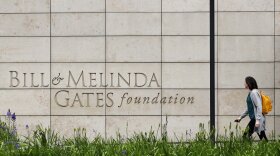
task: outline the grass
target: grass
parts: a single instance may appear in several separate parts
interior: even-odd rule
[[[60,155],[64,156],[97,155],[103,156],[107,155],[112,156],[118,156],[133,155],[137,156],[154,155],[162,155],[175,156],[179,155],[190,156],[209,156],[215,155],[219,156],[223,155],[228,156],[242,156],[240,155],[257,156],[271,155],[280,156],[280,140],[275,140],[267,142],[263,141],[256,142],[251,140],[243,139],[242,136],[243,131],[238,127],[232,128],[230,125],[223,135],[216,136],[217,143],[213,143],[210,139],[210,133],[208,133],[203,124],[199,124],[199,131],[193,139],[189,139],[188,141],[181,139],[171,143],[165,132],[159,139],[153,130],[147,133],[136,133],[131,137],[124,139],[119,133],[116,138],[104,139],[99,135],[91,140],[86,135],[86,129],[82,128],[74,129],[74,136],[71,138],[66,138],[62,137],[56,132],[50,129],[39,126],[32,132],[28,132],[28,136],[20,139],[18,135],[14,133],[15,129],[15,122],[6,119],[6,121],[0,121],[0,155],[43,155]]]

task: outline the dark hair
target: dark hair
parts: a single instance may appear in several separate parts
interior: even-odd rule
[[[253,77],[249,76],[245,78],[245,81],[248,86],[248,87],[250,90],[257,89],[258,89],[258,86],[256,81]]]

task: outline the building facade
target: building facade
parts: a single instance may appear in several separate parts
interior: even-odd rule
[[[72,136],[76,127],[87,128],[88,136],[93,137],[99,134],[104,137],[114,137],[118,131],[122,136],[129,137],[135,132],[154,130],[159,135],[166,131],[171,139],[193,137],[199,129],[199,123],[204,123],[207,129],[210,116],[210,31],[209,0],[51,0],[0,0],[0,83],[1,115],[3,119],[8,108],[17,114],[17,128],[20,134],[26,135],[25,124],[32,128],[41,123],[45,127],[50,127],[66,136]],[[246,109],[246,98],[249,92],[244,89],[244,80],[247,75],[255,77],[261,89],[273,99],[273,111],[266,117],[267,133],[275,132],[276,135],[280,135],[280,13],[280,0],[215,0],[215,26],[216,98],[216,128],[219,133],[224,134],[224,128],[228,127],[230,123],[235,126],[234,120]],[[243,129],[250,119],[246,118],[239,124]]]

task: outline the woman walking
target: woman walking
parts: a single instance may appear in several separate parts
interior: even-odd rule
[[[261,140],[264,138],[266,141],[268,140],[265,133],[265,117],[263,113],[262,115],[262,99],[258,89],[258,86],[256,80],[252,77],[249,76],[245,78],[245,88],[249,90],[249,92],[246,100],[247,104],[247,109],[242,113],[240,117],[235,120],[235,122],[239,122],[245,117],[248,115],[249,115],[250,121],[247,126],[245,131],[243,135],[243,138],[247,138],[250,139],[253,133],[256,132]]]

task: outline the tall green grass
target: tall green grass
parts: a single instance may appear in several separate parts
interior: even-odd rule
[[[255,141],[248,139],[243,139],[242,136],[243,131],[237,126],[233,129],[230,124],[223,135],[216,135],[216,143],[211,142],[209,129],[206,129],[203,124],[199,124],[199,132],[191,139],[186,140],[178,139],[174,143],[169,139],[165,130],[161,137],[157,137],[158,132],[150,131],[151,132],[136,133],[130,137],[125,138],[118,133],[117,137],[105,139],[99,135],[93,139],[89,139],[86,134],[86,129],[82,128],[73,129],[75,135],[71,138],[65,138],[49,128],[45,128],[39,125],[34,131],[28,132],[28,136],[20,139],[18,135],[12,133],[13,127],[6,124],[5,122],[1,121],[0,124],[0,155],[54,155],[69,156],[73,155],[77,156],[84,155],[100,155],[117,156],[134,155],[138,156],[153,155],[164,155],[175,156],[179,155],[188,156],[209,156],[215,155],[219,156],[223,155],[228,156],[242,156],[240,155],[257,156],[271,155],[280,156],[280,140],[276,139],[268,142],[264,141],[255,142]]]

